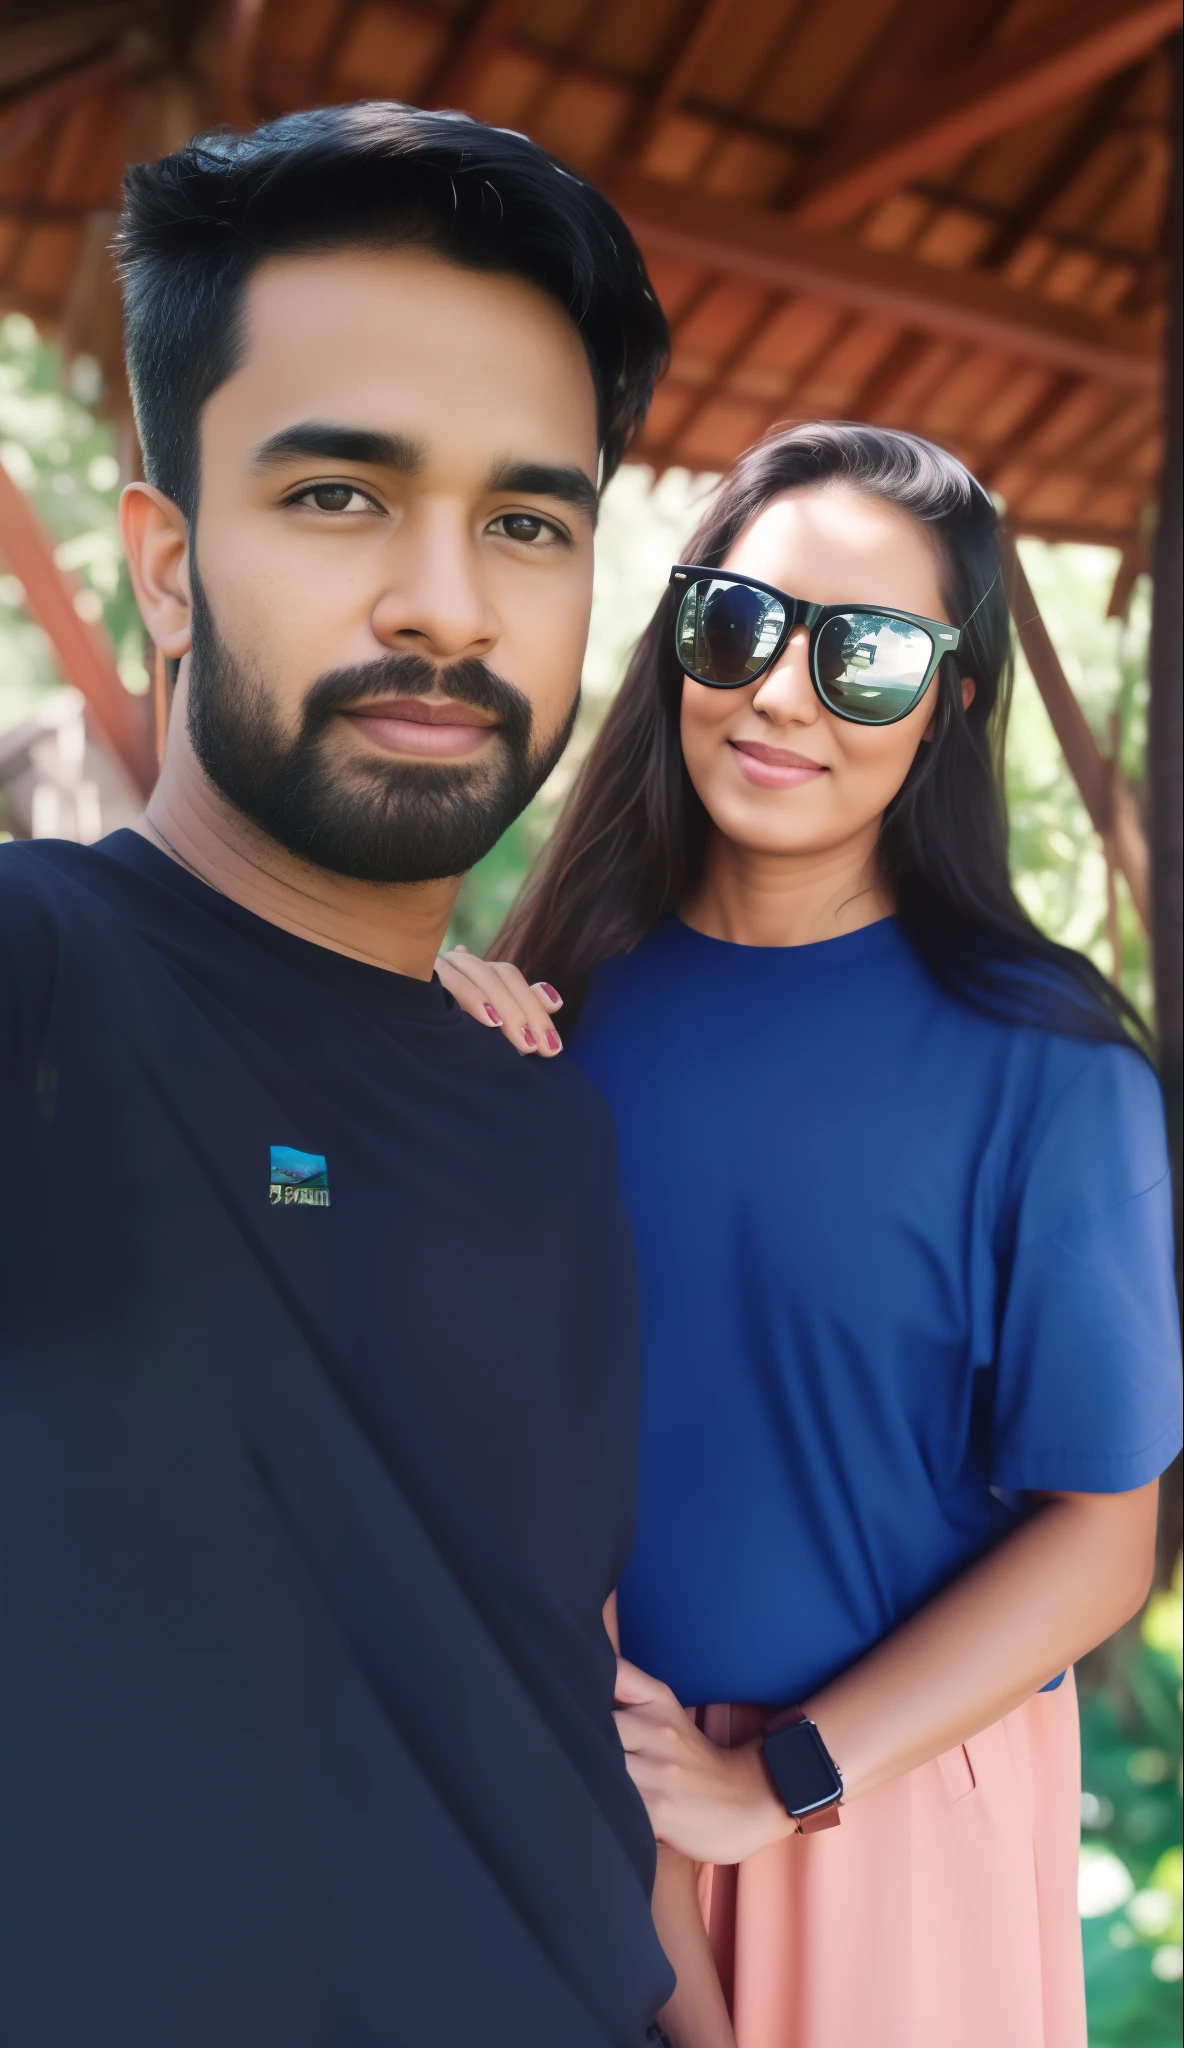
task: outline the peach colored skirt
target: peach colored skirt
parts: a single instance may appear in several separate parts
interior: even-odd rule
[[[1055,1692],[1040,1694],[961,1747],[844,1807],[841,1827],[775,1845],[739,1866],[700,1866],[700,1901],[740,2048],[1084,2048],[1087,2040],[1077,1885],[1081,1769],[1076,1694],[1071,1672]],[[755,1709],[723,1706],[700,1709],[695,1718],[711,1739],[726,1748],[752,1735]]]

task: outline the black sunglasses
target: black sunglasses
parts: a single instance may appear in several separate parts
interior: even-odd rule
[[[799,599],[757,579],[693,565],[675,565],[669,583],[682,594],[676,611],[675,650],[681,669],[693,679],[713,688],[734,689],[750,684],[772,667],[796,626],[809,630],[809,667],[814,690],[825,707],[844,720],[882,726],[906,717],[922,699],[943,657],[957,652],[963,629],[906,612],[876,607],[823,605]]]

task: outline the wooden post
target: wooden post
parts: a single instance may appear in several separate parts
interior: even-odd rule
[[[1150,808],[1152,947],[1161,1075],[1165,1093],[1175,1193],[1177,1281],[1181,1262],[1181,1170],[1182,1064],[1184,1057],[1184,963],[1182,942],[1184,842],[1182,823],[1184,730],[1182,663],[1184,648],[1181,581],[1184,522],[1182,518],[1182,354],[1183,346],[1181,244],[1184,227],[1182,200],[1182,38],[1177,34],[1169,45],[1173,83],[1171,196],[1165,228],[1170,277],[1165,454],[1160,511],[1154,546],[1148,758]],[[1181,1542],[1181,1469],[1178,1462],[1163,1489],[1159,1565],[1170,1571]]]
[[[155,782],[156,766],[146,705],[128,693],[117,672],[113,649],[102,625],[93,626],[83,620],[73,606],[78,587],[75,579],[56,565],[51,540],[35,511],[0,463],[0,552],[24,587],[28,610],[52,643],[66,681],[80,690],[95,721],[141,795],[146,798]]]
[[[1001,535],[1007,591],[1017,634],[1070,770],[1096,832],[1113,850],[1113,861],[1126,880],[1135,908],[1145,928],[1149,928],[1149,851],[1133,792],[1116,768],[1104,756],[1064,672],[1021,563],[1013,536],[1004,528]]]

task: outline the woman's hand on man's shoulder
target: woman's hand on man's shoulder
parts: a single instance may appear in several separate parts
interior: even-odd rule
[[[545,981],[529,985],[514,963],[484,960],[460,946],[437,957],[436,968],[439,978],[463,1010],[488,1029],[500,1029],[518,1053],[553,1057],[562,1050],[562,1042],[552,1019],[563,1003],[558,991]]]

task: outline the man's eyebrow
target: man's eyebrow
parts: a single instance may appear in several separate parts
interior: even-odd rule
[[[271,436],[252,451],[251,464],[257,470],[267,469],[297,458],[355,463],[411,475],[422,469],[424,458],[423,446],[412,437],[328,422],[305,421]]]
[[[595,525],[599,501],[595,484],[585,471],[575,463],[554,465],[525,461],[515,461],[507,458],[497,463],[488,477],[487,488],[490,493],[517,492],[530,496],[550,496],[584,511]]]

